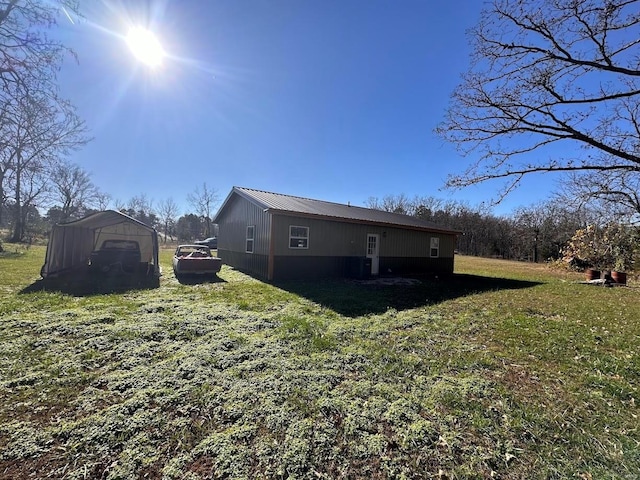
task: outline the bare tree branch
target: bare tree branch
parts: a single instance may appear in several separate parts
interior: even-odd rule
[[[220,201],[220,198],[216,189],[207,186],[206,182],[203,181],[202,188],[197,186],[194,191],[194,192],[187,195],[187,200],[197,213],[205,222],[206,230],[205,235],[210,238],[211,234],[211,220],[214,208],[216,208]]]
[[[637,121],[640,107],[640,0],[611,0],[604,2],[593,0],[495,0],[483,11],[479,24],[470,33],[473,49],[472,64],[462,83],[454,92],[445,119],[435,130],[444,138],[456,144],[465,156],[475,157],[463,173],[449,176],[447,186],[462,187],[494,179],[506,180],[500,198],[517,186],[525,175],[541,172],[620,172],[633,178],[640,174],[640,129]],[[557,153],[555,145],[572,143],[581,150],[568,157]]]
[[[160,221],[164,227],[164,242],[167,243],[167,235],[170,229],[176,221],[176,217],[178,216],[179,210],[178,206],[175,202],[172,197],[170,197],[161,201],[158,208],[158,214]]]
[[[91,180],[90,175],[79,166],[68,162],[63,161],[56,164],[50,173],[51,189],[51,194],[55,203],[60,209],[60,221],[65,221],[82,216],[87,209],[98,204],[100,193]]]
[[[3,186],[3,190],[10,191],[14,208],[14,224],[13,241],[21,241],[24,235],[24,225],[23,207],[34,203],[36,198],[49,190],[49,174],[58,161],[75,149],[85,144],[88,140],[84,123],[77,116],[74,110],[68,103],[61,101],[56,102],[46,95],[25,95],[15,101],[16,109],[7,110],[7,121],[2,126],[2,134],[8,141],[0,153],[0,162],[13,174],[8,178],[12,183]],[[42,184],[42,188],[31,188],[38,182]]]

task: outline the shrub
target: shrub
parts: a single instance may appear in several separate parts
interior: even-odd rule
[[[583,229],[578,229],[563,250],[563,261],[579,268],[613,269],[619,271],[633,271],[637,259],[640,259],[640,233],[637,228],[616,223],[611,223],[601,227],[590,225]]]

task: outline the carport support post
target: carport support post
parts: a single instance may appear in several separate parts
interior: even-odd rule
[[[153,241],[153,246],[154,268],[154,275],[158,275],[159,273],[159,246],[158,235],[154,228],[154,230],[152,235]]]

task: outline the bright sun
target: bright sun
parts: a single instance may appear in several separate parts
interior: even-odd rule
[[[129,47],[137,59],[143,63],[151,67],[156,67],[160,66],[165,55],[165,53],[157,37],[149,30],[139,27],[133,27],[128,32],[126,40]]]

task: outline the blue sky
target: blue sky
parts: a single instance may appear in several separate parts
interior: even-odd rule
[[[363,206],[369,197],[399,194],[456,198],[474,205],[491,199],[498,185],[488,184],[457,191],[440,191],[448,174],[462,171],[469,162],[432,132],[442,119],[451,92],[467,68],[469,49],[465,31],[477,22],[482,2],[471,0],[307,0],[163,1],[157,2],[85,2],[84,20],[60,21],[62,39],[77,52],[79,63],[68,60],[60,74],[61,92],[76,105],[95,139],[69,158],[90,172],[95,185],[122,201],[143,193],[156,202],[171,196],[187,213],[186,195],[203,182],[217,190],[222,200],[234,185]],[[149,69],[134,58],[123,39],[130,25],[142,25],[154,31],[170,55],[159,69]],[[494,211],[499,214],[542,200],[554,186],[551,179],[531,179]]]

